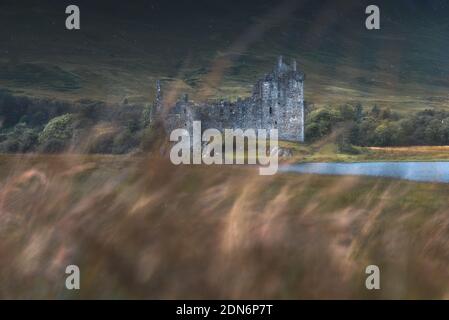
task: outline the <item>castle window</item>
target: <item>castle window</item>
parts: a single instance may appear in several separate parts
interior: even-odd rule
[[[270,107],[269,110],[269,114],[272,115],[272,107]]]

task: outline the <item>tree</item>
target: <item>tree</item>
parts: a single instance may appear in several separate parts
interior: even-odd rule
[[[445,145],[449,145],[449,117],[446,118],[442,120],[441,119],[440,134],[440,140],[441,144]]]
[[[363,108],[361,104],[357,104],[355,107],[354,116],[355,116],[355,120],[356,122],[360,122],[362,120],[364,113]]]
[[[77,125],[77,117],[72,114],[65,114],[54,118],[50,120],[39,135],[38,140],[39,144],[42,146],[44,151],[52,152],[56,152],[60,151],[68,145],[73,135],[74,130]]]
[[[331,133],[334,124],[343,121],[339,111],[328,108],[321,108],[313,111],[307,120],[305,130],[307,139],[311,140],[315,140],[325,136]]]
[[[370,112],[370,115],[375,118],[379,118],[381,110],[380,109],[377,105],[374,105]]]
[[[397,123],[391,122],[386,121],[381,123],[375,130],[375,139],[374,144],[377,146],[390,146],[399,145],[400,137],[400,128]]]
[[[34,150],[37,141],[38,133],[36,129],[30,128],[24,123],[19,123],[11,130],[3,135],[4,139],[0,144],[0,152],[18,152],[23,153],[28,152]]]

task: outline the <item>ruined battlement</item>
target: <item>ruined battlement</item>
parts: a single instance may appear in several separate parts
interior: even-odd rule
[[[267,74],[254,85],[252,97],[239,99],[235,102],[224,100],[213,103],[194,104],[185,97],[177,102],[164,117],[164,122],[168,131],[178,128],[192,129],[192,123],[197,120],[201,121],[203,130],[210,128],[215,128],[220,130],[229,129],[278,129],[279,139],[300,142],[304,141],[304,96],[303,92],[304,74],[297,70],[296,60],[290,65],[285,64],[280,56],[272,72]],[[159,81],[157,83],[157,96],[155,106],[155,112],[160,113],[162,104],[162,94]]]

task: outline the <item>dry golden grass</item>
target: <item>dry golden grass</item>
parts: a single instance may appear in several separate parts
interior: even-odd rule
[[[379,151],[397,153],[419,153],[440,152],[448,152],[449,154],[449,146],[411,146],[409,147],[367,147],[366,149],[375,151]]]
[[[0,297],[5,298],[449,298],[449,243],[448,238],[449,224],[447,202],[449,186],[445,184],[418,183],[385,179],[284,174],[273,176],[259,176],[257,168],[237,166],[173,166],[165,160],[139,157],[61,155],[57,156],[1,156],[0,161]],[[375,292],[364,289],[365,267],[369,264],[378,264],[381,270],[381,290]],[[77,292],[64,289],[65,266],[75,264],[81,268],[81,290]]]
[[[401,161],[428,161],[449,160],[449,146],[413,146],[409,147],[368,147],[363,149],[368,151],[363,157],[367,159],[376,160],[382,159],[386,160]]]

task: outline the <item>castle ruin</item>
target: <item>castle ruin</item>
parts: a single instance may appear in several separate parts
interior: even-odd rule
[[[193,121],[201,121],[202,130],[213,128],[223,131],[225,129],[278,129],[279,140],[304,142],[304,96],[303,92],[304,74],[298,70],[294,60],[290,66],[284,63],[282,57],[279,57],[275,67],[271,73],[267,74],[255,84],[251,97],[232,102],[224,100],[212,103],[195,104],[188,100],[186,95],[181,99],[163,116],[164,123],[168,132],[178,128],[184,128],[191,132]],[[162,109],[162,93],[160,84],[158,80],[156,101],[154,107],[154,113],[161,114]]]

